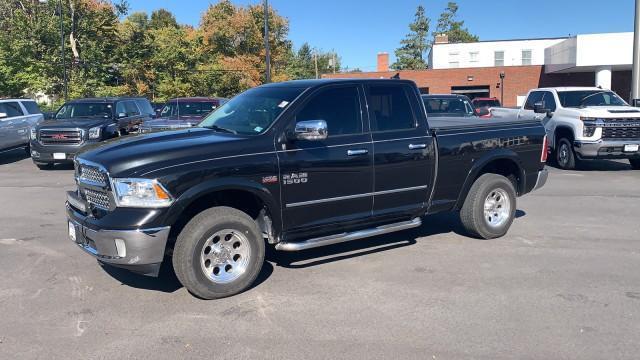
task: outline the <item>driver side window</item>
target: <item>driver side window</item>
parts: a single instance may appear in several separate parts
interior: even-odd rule
[[[323,120],[327,123],[328,137],[341,135],[356,134],[360,134],[363,130],[358,89],[354,86],[326,89],[318,93],[313,95],[313,97],[299,112],[296,117],[296,122],[312,120]]]

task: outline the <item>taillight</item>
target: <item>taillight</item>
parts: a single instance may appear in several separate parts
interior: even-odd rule
[[[540,159],[542,163],[546,163],[548,157],[549,147],[548,138],[546,134],[544,137],[543,144],[542,148],[541,159]]]

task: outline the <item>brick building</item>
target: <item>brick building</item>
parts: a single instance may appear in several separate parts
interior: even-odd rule
[[[625,99],[629,99],[631,90],[631,70],[632,34],[628,33],[612,34],[580,35],[568,38],[511,40],[456,44],[449,44],[445,38],[439,37],[430,54],[430,70],[402,71],[389,70],[389,53],[378,53],[377,72],[323,75],[327,78],[345,77],[360,78],[390,78],[394,76],[415,81],[422,93],[439,94],[459,93],[474,97],[495,97],[500,99],[504,89],[503,106],[516,106],[521,104],[530,89],[541,87],[564,86],[599,86],[612,89]],[[504,74],[503,90],[501,88],[500,73]]]

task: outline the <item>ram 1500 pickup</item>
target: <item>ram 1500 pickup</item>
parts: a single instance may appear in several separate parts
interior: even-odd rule
[[[633,169],[640,170],[640,109],[630,106],[612,91],[594,87],[566,87],[564,88],[543,88],[531,90],[523,106],[519,109],[492,108],[492,114],[496,117],[519,118],[525,120],[534,120],[541,121],[545,127],[549,140],[550,149],[554,155],[553,158],[558,166],[563,169],[574,169],[580,160],[595,159],[628,159]]]
[[[154,276],[165,258],[170,255],[177,278],[192,294],[208,299],[230,296],[249,288],[262,269],[266,245],[281,251],[296,251],[418,227],[424,214],[457,210],[468,233],[477,238],[498,238],[506,233],[515,217],[516,198],[544,185],[547,177],[545,131],[538,121],[494,121],[449,117],[440,121],[429,121],[415,83],[402,80],[344,80],[299,81],[270,84],[248,90],[227,102],[193,128],[119,138],[75,157],[76,190],[67,193],[68,236],[82,249],[103,263]]]

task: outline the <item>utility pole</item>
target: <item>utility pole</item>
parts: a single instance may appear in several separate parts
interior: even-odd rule
[[[633,59],[632,72],[632,88],[631,101],[633,106],[640,106],[640,0],[636,0],[635,3],[634,36]]]
[[[317,51],[314,51],[314,55],[315,69],[315,78],[317,79],[319,78],[318,67]]]
[[[266,61],[266,65],[265,82],[270,84],[271,80],[271,63],[270,65],[271,59],[270,53],[269,34],[269,30],[268,19],[269,17],[268,0],[264,0],[264,39],[265,45]]]
[[[502,106],[504,106],[504,83],[505,73],[503,72],[501,72],[499,76],[500,78],[501,100],[500,98],[501,107]]]
[[[333,73],[336,74],[337,61],[337,57],[335,52],[333,52]]]

